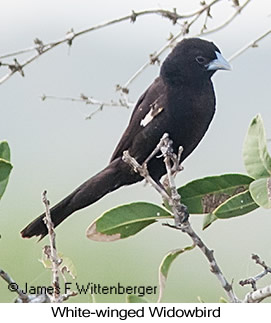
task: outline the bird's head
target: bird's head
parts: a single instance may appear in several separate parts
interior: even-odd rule
[[[220,51],[214,43],[197,38],[187,38],[178,43],[163,63],[161,69],[161,76],[168,82],[172,84],[179,85],[185,82],[197,84],[197,82],[203,82],[206,80],[210,79],[216,70],[230,70],[231,66],[222,55]]]

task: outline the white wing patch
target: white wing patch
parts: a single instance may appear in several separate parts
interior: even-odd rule
[[[158,105],[157,102],[159,100],[157,100],[152,104],[150,106],[150,110],[141,121],[140,124],[140,126],[146,127],[153,119],[156,116],[161,112],[162,112],[164,108],[163,107]]]

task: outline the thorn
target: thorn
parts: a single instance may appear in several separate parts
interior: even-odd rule
[[[21,75],[22,76],[24,77],[25,75],[23,71],[23,69],[21,65],[19,63],[15,57],[14,60],[14,64],[12,64],[8,65],[8,66],[12,72],[16,72],[18,71]]]
[[[133,9],[132,11],[131,18],[131,22],[134,23],[136,21],[137,15],[135,11]]]
[[[36,51],[37,50],[39,54],[42,54],[43,53],[44,45],[42,41],[40,39],[36,38],[34,40],[34,44],[37,45]]]
[[[72,44],[73,38],[74,40],[75,34],[73,28],[71,28],[71,30],[66,33],[66,39],[69,46],[73,45]]]

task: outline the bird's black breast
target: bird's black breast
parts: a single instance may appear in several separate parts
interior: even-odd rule
[[[214,115],[215,109],[215,95],[211,81],[203,83],[200,87],[181,86],[183,87],[174,89],[170,88],[168,92],[168,105],[170,120],[168,126],[168,132],[173,141],[173,145],[177,152],[178,146],[183,146],[182,160],[184,160],[197,146],[205,134]]]
[[[196,147],[206,132],[214,114],[215,108],[215,97],[211,80],[209,79],[195,85],[183,84],[179,86],[173,86],[168,84],[159,76],[155,81],[140,98],[135,107],[128,126],[114,152],[111,160],[122,156],[124,150],[128,150],[131,156],[133,156],[139,163],[143,163],[153,151],[159,142],[164,133],[168,133],[173,142],[173,148],[177,152],[180,145],[184,149],[181,160],[183,161]],[[158,160],[155,156],[149,163],[148,167],[152,176],[159,178],[166,172],[162,158]]]
[[[163,96],[160,100],[161,112],[156,116],[144,127],[138,133],[134,138],[132,144],[129,149],[130,154],[136,158],[139,162],[143,162],[151,153],[158,143],[164,133],[168,133],[173,142],[173,146],[177,152],[178,146],[183,146],[184,149],[182,159],[183,160],[194,150],[206,132],[214,114],[215,108],[215,98],[211,82],[206,82],[202,87],[193,89],[188,86],[183,86],[176,88],[169,87],[165,89]]]

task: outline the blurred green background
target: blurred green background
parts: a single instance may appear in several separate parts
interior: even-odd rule
[[[181,27],[157,16],[139,17],[135,24],[125,22],[96,31],[75,39],[71,48],[65,45],[56,48],[25,68],[25,79],[17,74],[0,87],[0,140],[7,140],[11,148],[13,169],[7,190],[0,204],[0,267],[6,271],[23,287],[26,282],[33,285],[50,285],[52,273],[39,262],[43,246],[48,242],[47,238],[38,244],[34,239],[22,240],[19,233],[22,228],[43,211],[41,194],[46,188],[51,204],[55,204],[81,183],[106,165],[117,142],[126,126],[132,111],[121,107],[109,107],[89,121],[84,118],[96,108],[85,104],[50,100],[42,102],[40,98],[43,94],[61,96],[77,97],[82,93],[104,101],[118,98],[115,88],[115,84],[124,84],[137,69],[148,59],[149,55],[164,45],[169,34],[177,32]],[[128,188],[123,188],[107,196],[94,205],[75,214],[57,229],[57,249],[73,261],[77,271],[77,280],[81,285],[90,282],[106,285],[158,285],[158,267],[165,254],[170,250],[192,244],[186,236],[157,224],[152,225],[134,237],[112,243],[99,243],[88,240],[85,236],[86,227],[107,209],[120,204],[139,200],[160,203],[160,198],[153,189],[141,183]],[[261,42],[259,47],[248,51],[232,62],[233,72],[217,72],[214,78],[217,100],[217,111],[213,122],[205,138],[193,154],[184,163],[185,170],[177,177],[178,185],[203,176],[233,172],[245,172],[242,160],[242,144],[250,121],[257,113],[261,113],[267,132],[267,137],[271,139],[270,62],[271,43],[269,37]],[[1,4],[0,23],[0,55],[32,46],[36,37],[45,42],[62,38],[72,28],[77,31],[114,18],[128,14],[133,10],[153,8],[177,8],[177,12],[191,12],[199,7],[199,1],[156,0],[108,1],[66,0],[26,1],[2,0]],[[241,299],[249,289],[238,287],[238,281],[261,271],[250,259],[251,253],[258,253],[267,263],[271,264],[270,235],[271,216],[270,211],[259,210],[242,217],[225,221],[216,221],[207,231],[201,232],[202,217],[198,216],[191,217],[192,225],[210,248],[214,249],[217,260],[228,280],[233,282],[237,294]],[[198,295],[206,302],[216,302],[224,293],[217,280],[209,271],[209,265],[198,250],[193,250],[177,259],[171,268],[163,300],[165,302],[197,302]],[[206,38],[215,42],[226,58],[270,28],[271,20],[271,4],[269,0],[258,1],[254,0],[230,25]],[[130,99],[135,101],[152,81],[159,71],[158,66],[150,66],[130,87]],[[213,18],[207,27],[214,27],[232,14],[231,1],[221,1],[212,12]],[[0,278],[0,302],[11,302],[16,295],[8,291],[6,283]],[[95,299],[99,302],[124,302],[124,295],[98,295]],[[88,302],[91,298],[85,294],[70,300],[74,302]],[[203,20],[191,28],[191,35],[198,33]],[[158,294],[147,297],[152,302],[157,301]],[[0,77],[6,73],[5,67],[0,67]],[[29,56],[18,56],[19,62]],[[11,63],[11,59],[2,60]]]

